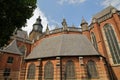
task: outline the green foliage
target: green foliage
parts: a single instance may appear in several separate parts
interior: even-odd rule
[[[30,18],[33,14],[33,12],[36,7],[36,0],[0,0],[0,47],[1,47],[5,44],[7,43],[10,38],[9,38],[12,34],[15,29],[17,28],[19,29],[23,26],[25,26],[26,20]]]

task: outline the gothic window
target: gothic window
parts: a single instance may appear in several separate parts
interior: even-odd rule
[[[27,75],[27,79],[33,79],[31,80],[35,79],[35,63],[34,65],[33,63],[29,65]]]
[[[92,43],[96,50],[98,50],[98,48],[96,38],[94,33],[92,31],[91,34],[91,39]]]
[[[91,60],[89,62],[88,60],[87,67],[88,78],[97,78],[98,76],[98,75],[95,62]]]
[[[45,80],[55,80],[53,78],[54,72],[54,68],[52,62],[48,61],[45,65],[44,70],[44,76]]]
[[[7,62],[8,63],[13,63],[13,57],[8,57]]]
[[[71,80],[75,79],[75,69],[74,62],[72,60],[68,60],[70,61],[67,61],[65,68],[65,72],[64,73],[65,80]]]
[[[10,70],[11,72],[10,68],[5,68],[3,76],[8,77],[6,76],[10,76]]]
[[[114,30],[113,29],[111,25],[110,24],[106,24],[104,27],[104,30],[106,38],[109,48],[111,54],[114,64],[120,64],[120,48],[117,41]]]

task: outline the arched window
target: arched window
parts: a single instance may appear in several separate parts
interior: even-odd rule
[[[48,61],[45,65],[44,70],[44,76],[45,80],[53,80],[54,70],[54,68],[52,62]]]
[[[75,79],[75,69],[74,62],[72,60],[68,60],[70,61],[67,61],[65,68],[65,72],[64,73],[65,80],[70,80],[68,79],[73,80]]]
[[[95,62],[91,60],[89,62],[88,60],[87,67],[88,78],[97,78],[98,76],[98,75]]]
[[[94,33],[92,31],[91,34],[91,39],[92,43],[96,50],[98,50],[98,48],[96,38]]]
[[[31,80],[35,79],[35,63],[34,65],[33,63],[29,65],[27,75],[27,79],[33,79]]]
[[[106,24],[104,27],[104,30],[106,38],[109,48],[111,54],[114,64],[120,64],[120,48],[117,41],[114,30],[113,29],[111,25],[110,24]]]

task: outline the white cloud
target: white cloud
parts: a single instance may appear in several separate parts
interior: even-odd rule
[[[104,0],[102,3],[103,6],[106,7],[110,5],[111,5],[119,9],[120,9],[120,0]]]
[[[59,0],[58,3],[61,4],[65,3],[74,4],[79,4],[85,2],[87,0]]]
[[[43,30],[44,32],[48,23],[49,23],[47,18],[43,12],[41,11],[39,7],[37,7],[33,13],[34,14],[31,18],[27,20],[27,24],[26,25],[28,26],[21,28],[24,30],[28,32],[28,34],[29,34],[33,27],[33,24],[37,21],[35,20],[39,17],[37,16],[40,16],[42,20]]]

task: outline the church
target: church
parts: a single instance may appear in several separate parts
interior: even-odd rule
[[[81,27],[76,27],[73,25],[68,27],[67,20],[63,19],[62,23],[61,21],[62,27],[57,27],[53,30],[49,30],[48,24],[46,27],[46,31],[44,32],[42,31],[43,27],[41,23],[41,21],[42,21],[40,17],[37,18],[35,23],[33,24],[33,28],[28,37],[26,31],[21,30],[17,30],[16,33],[11,36],[11,40],[9,42],[10,44],[0,49],[0,80],[120,80],[120,11],[114,7],[110,5],[104,9],[93,16],[92,19],[91,23],[88,25],[87,21],[83,18],[80,24]]]

